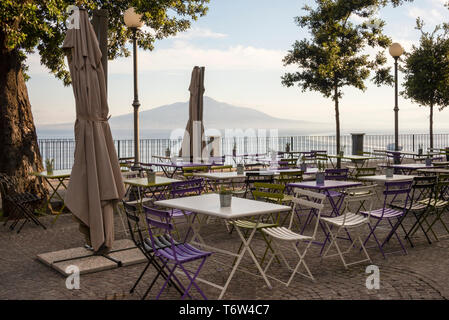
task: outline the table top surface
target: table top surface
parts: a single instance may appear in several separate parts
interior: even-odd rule
[[[345,188],[358,186],[362,185],[362,183],[354,181],[349,181],[329,180],[325,180],[323,185],[318,185],[316,181],[316,180],[312,181],[305,181],[296,183],[292,183],[287,186],[301,188],[307,188],[321,190],[331,189],[338,188]]]
[[[352,155],[345,155],[341,156],[337,155],[328,155],[328,157],[335,158],[339,158],[353,160],[367,160],[376,159],[378,158],[374,156],[370,156]]]
[[[386,177],[386,175],[375,175],[371,176],[366,176],[357,178],[360,180],[367,181],[381,182],[396,181],[403,181],[414,180],[412,179],[416,176],[410,175],[393,175],[393,177]]]
[[[177,168],[188,167],[198,167],[205,166],[209,167],[213,165],[218,165],[220,164],[206,163],[201,163],[181,162],[165,162],[167,163],[161,162],[154,162],[152,163],[148,163],[148,165],[153,166],[175,167]]]
[[[302,170],[299,168],[291,168],[289,169],[270,169],[257,171],[253,170],[244,171],[247,172],[254,173],[258,173],[270,175],[272,174],[274,175],[278,175],[283,172],[287,172],[285,173],[292,172],[297,172]],[[307,168],[305,173],[304,171],[303,174],[314,174],[318,172],[318,168]]]
[[[232,197],[231,206],[229,207],[220,207],[219,194],[206,194],[197,196],[185,197],[173,199],[156,201],[155,205],[189,211],[202,214],[228,219],[235,219],[265,214],[290,211],[292,207],[286,206],[236,197]]]
[[[51,175],[46,172],[48,171],[38,172],[33,172],[32,175],[38,176],[46,178],[66,178],[70,177],[71,173],[71,169],[66,169],[68,170],[54,170],[52,175],[51,173]]]
[[[420,169],[416,170],[419,172],[428,173],[438,173],[449,174],[449,169],[437,168],[426,168],[424,169]]]
[[[416,169],[429,168],[433,168],[433,165],[428,166],[424,163],[412,163],[408,164],[398,164],[388,165],[388,167],[389,167],[400,169]]]
[[[194,177],[195,176],[216,180],[236,179],[239,178],[244,178],[247,176],[244,174],[239,174],[235,171],[232,172],[217,172],[193,173]]]
[[[125,184],[142,187],[160,186],[164,185],[168,185],[174,182],[178,182],[181,181],[181,180],[164,177],[160,176],[156,176],[155,178],[155,182],[153,183],[148,183],[148,182],[147,178],[133,178],[125,179],[124,182]]]

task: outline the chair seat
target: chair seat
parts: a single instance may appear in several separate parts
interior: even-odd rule
[[[428,206],[428,199],[427,202],[421,202],[421,201],[413,203],[410,207],[410,205],[408,205],[405,207],[407,210],[414,211],[420,211],[425,210]],[[390,205],[394,208],[400,209],[404,209],[404,206],[398,205]]]
[[[211,255],[211,252],[202,251],[190,245],[185,243],[186,244],[177,244],[172,250],[172,247],[167,247],[163,249],[159,249],[154,253],[158,256],[171,260],[176,261],[176,260],[182,263],[191,261],[203,258]],[[176,258],[175,256],[176,253]]]
[[[384,209],[380,208],[381,209],[378,209],[371,211],[371,217],[379,219],[387,218],[391,218],[396,217],[403,215],[403,211],[393,209],[389,208]],[[362,211],[359,213],[366,215],[368,215],[368,212]],[[383,217],[382,215],[383,213]]]
[[[163,235],[155,237],[155,249],[161,249],[172,246],[171,245],[170,238],[166,235]],[[152,252],[153,250],[153,246],[151,242],[151,240],[149,237],[144,239],[144,246],[146,250]],[[174,244],[176,245],[181,244],[174,239],[173,240]]]
[[[233,224],[238,227],[250,229],[252,229],[255,227],[256,223],[256,222],[245,220],[235,220],[237,221],[232,221],[231,224]],[[259,222],[257,225],[257,229],[272,227],[277,227],[277,224],[273,223],[265,223]]]
[[[448,203],[448,201],[441,200],[437,200],[434,199],[430,200],[430,206],[436,207],[438,208],[446,206]],[[419,203],[428,205],[427,204],[429,203],[429,199],[427,198],[428,199],[424,199],[420,201],[419,202]]]
[[[312,240],[313,238],[309,236],[298,234],[284,227],[269,227],[271,228],[266,228],[262,229],[263,232],[269,235],[274,238],[287,241],[309,240]]]
[[[343,194],[341,192],[330,190],[328,196],[333,197],[339,197]]]
[[[17,203],[22,204],[26,203],[30,203],[40,201],[43,199],[41,198],[36,196],[36,195],[26,192],[23,193],[10,195],[11,196],[7,196],[8,200]]]
[[[369,223],[369,219],[365,216],[360,215],[349,212],[347,212],[346,215],[346,220],[344,220],[344,215],[343,215],[336,217],[330,217],[322,218],[320,219],[324,221],[327,223],[338,226],[353,227],[359,226],[363,224]]]
[[[174,218],[179,217],[183,217],[183,216],[192,214],[193,213],[189,211],[185,211],[178,209],[172,209],[171,211],[173,219]]]
[[[284,203],[288,203],[293,201],[294,197],[294,195],[284,195],[283,199],[281,201]]]
[[[140,199],[129,201],[126,202],[129,204],[134,205],[142,203],[146,203],[151,202],[155,200],[154,198],[142,198],[144,199]]]

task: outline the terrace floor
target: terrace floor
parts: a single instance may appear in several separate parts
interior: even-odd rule
[[[365,272],[368,263],[353,266],[346,270],[337,257],[320,260],[318,246],[313,245],[307,258],[307,262],[316,279],[315,282],[297,275],[288,288],[279,282],[272,280],[273,289],[268,289],[262,278],[241,272],[236,273],[225,295],[224,299],[416,299],[449,299],[449,278],[446,273],[449,268],[449,238],[442,239],[429,245],[423,237],[418,236],[415,240],[415,248],[408,247],[408,255],[397,253],[389,254],[385,260],[376,248],[368,249],[373,262],[380,269],[380,289],[366,289],[366,280],[369,275]],[[41,219],[49,229],[45,230],[28,223],[19,234],[0,225],[0,299],[139,299],[156,273],[150,268],[134,294],[129,294],[129,290],[145,265],[141,264],[89,274],[81,275],[79,291],[66,289],[64,277],[36,259],[36,254],[82,246],[84,242],[70,214],[63,214],[55,224],[51,226],[52,217],[48,216]],[[240,243],[236,233],[228,234],[223,224],[218,221],[214,221],[202,230],[207,242],[236,249]],[[206,279],[224,283],[229,271],[210,260],[202,270],[201,276]],[[285,281],[290,273],[275,263],[269,268],[269,274],[280,276]],[[217,299],[219,290],[203,284],[201,285],[209,299]],[[119,217],[116,217],[116,239],[126,238]],[[176,299],[180,296],[172,288],[162,295],[161,299]],[[255,251],[260,253],[265,249],[260,236],[253,243]],[[391,240],[387,250],[392,251],[398,250],[398,242]],[[242,264],[251,268],[252,264],[247,255]],[[215,258],[222,260],[224,256],[214,253]],[[154,298],[157,291],[152,291],[149,298]],[[356,253],[351,257],[358,258]],[[405,223],[410,224],[411,220]]]

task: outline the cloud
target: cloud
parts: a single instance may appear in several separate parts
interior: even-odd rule
[[[230,71],[235,70],[245,71],[246,70],[255,71],[284,70],[282,60],[287,52],[282,50],[276,50],[239,45],[229,47],[225,49],[205,48],[201,48],[180,40],[174,42],[172,47],[164,49],[157,49],[152,52],[139,50],[139,71],[165,71],[170,72],[180,70],[189,70],[195,65],[205,66],[210,70]],[[130,74],[132,71],[132,58],[121,58],[110,62],[109,71],[112,74]]]
[[[413,5],[408,8],[408,16],[415,19],[419,17],[429,24],[438,24],[445,20],[448,16],[448,9],[444,6],[448,0],[426,0],[427,3],[422,6]]]
[[[220,39],[228,37],[228,35],[226,34],[214,32],[209,29],[207,29],[194,27],[183,33],[180,33],[173,37],[175,39],[195,39],[199,38],[216,39]]]

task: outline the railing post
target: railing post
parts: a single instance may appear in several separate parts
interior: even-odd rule
[[[120,160],[120,140],[118,140],[117,143],[117,148],[118,150],[117,151],[118,157]]]

